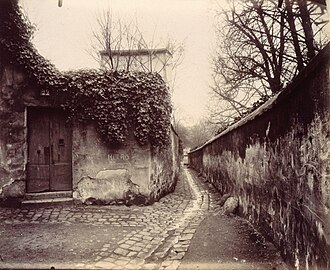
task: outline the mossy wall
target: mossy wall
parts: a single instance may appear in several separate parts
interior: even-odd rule
[[[285,89],[258,109],[211,140],[203,146],[189,154],[189,165],[198,171],[202,172],[206,177],[222,194],[229,193],[239,198],[240,214],[259,227],[267,237],[271,238],[291,265],[301,269],[325,269],[330,266],[330,99],[329,56],[330,45],[328,45]]]

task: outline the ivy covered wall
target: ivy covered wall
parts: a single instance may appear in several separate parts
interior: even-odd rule
[[[22,94],[28,85],[35,85],[42,94],[49,94],[53,106],[60,106],[69,113],[69,120],[83,122],[93,121],[97,123],[96,129],[106,142],[110,144],[124,143],[129,129],[133,129],[137,141],[142,145],[148,142],[155,146],[165,147],[169,141],[171,106],[169,91],[165,83],[159,74],[136,72],[93,70],[81,70],[61,73],[48,61],[37,52],[30,41],[33,29],[23,16],[15,0],[5,0],[0,2],[0,54],[1,70],[5,64],[9,64],[23,71],[27,78],[26,82],[19,87]]]
[[[151,150],[156,148],[159,153],[167,153],[173,159],[171,150],[173,142],[170,120],[171,110],[171,103],[168,88],[159,74],[152,73],[94,70],[80,70],[63,73],[59,71],[47,60],[38,53],[30,41],[33,29],[21,13],[16,0],[2,0],[0,4],[0,106],[0,199],[24,196],[27,176],[26,167],[28,153],[27,136],[27,107],[32,106],[61,108],[68,115],[67,123],[73,127],[73,132],[79,135],[76,139],[76,144],[92,126],[93,134],[91,138],[98,142],[103,154],[96,159],[101,160],[104,152],[109,169],[116,169],[108,162],[121,151],[126,151],[133,143],[138,152],[148,151],[148,158]],[[151,190],[149,186],[151,159],[149,158],[145,175],[139,180],[142,184],[145,196],[151,195]],[[95,174],[95,167],[84,174],[74,174],[74,188],[81,178]],[[73,171],[79,172],[76,166],[83,165],[77,158],[73,158]],[[77,157],[82,148],[73,148],[73,157]],[[133,162],[127,162],[131,168]],[[176,181],[171,177],[167,181]],[[103,166],[103,171],[108,166]],[[173,184],[167,184],[172,188]]]

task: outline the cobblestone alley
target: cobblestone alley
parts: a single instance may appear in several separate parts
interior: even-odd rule
[[[220,198],[212,188],[198,179],[193,171],[185,169],[174,193],[170,194],[151,206],[144,207],[110,206],[60,206],[26,209],[0,208],[0,242],[1,246],[0,268],[48,268],[101,269],[284,269],[278,254],[272,245],[263,242],[262,238],[246,222],[239,218],[221,215],[221,209],[218,203]]]

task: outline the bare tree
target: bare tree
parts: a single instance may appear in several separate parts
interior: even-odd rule
[[[216,127],[209,122],[208,118],[202,118],[197,122],[193,124],[194,125],[189,124],[188,118],[183,117],[184,113],[179,106],[174,106],[172,113],[172,124],[174,129],[175,129],[183,143],[184,148],[192,148],[197,147],[201,145],[216,134],[218,127]]]
[[[91,54],[96,61],[104,68],[118,70],[153,72],[157,72],[163,75],[167,72],[171,72],[170,76],[166,76],[170,85],[170,89],[174,87],[175,77],[177,68],[181,63],[183,59],[184,48],[183,43],[179,43],[168,38],[165,42],[160,40],[156,42],[155,33],[148,39],[139,27],[137,20],[124,23],[119,19],[115,19],[109,9],[98,16],[97,21],[98,28],[93,31],[94,42],[92,46],[92,50]]]
[[[199,122],[188,128],[189,132],[188,138],[189,140],[189,145],[188,145],[190,148],[194,148],[198,147],[202,145],[215,135],[215,129],[214,131],[212,124],[211,126],[208,120],[209,119],[201,119]]]
[[[115,20],[110,10],[107,10],[98,15],[97,20],[98,29],[93,32],[94,43],[92,45],[92,49],[91,54],[96,61],[101,65],[111,69],[115,70],[119,68],[119,59],[120,55],[114,53],[124,48],[129,51],[136,47],[138,42],[138,38],[139,31],[132,22],[128,24],[123,25],[120,19]],[[125,68],[130,67],[132,61],[131,57],[125,57]],[[100,55],[100,51],[107,57],[107,61],[104,64]]]
[[[286,0],[283,6],[274,0],[241,0],[234,2],[229,10],[223,10],[217,14],[221,20],[217,26],[218,42],[218,50],[213,62],[213,83],[211,87],[213,95],[212,118],[214,123],[222,124],[244,115],[251,106],[267,99],[282,88],[284,83],[289,82],[323,46],[326,40],[321,33],[324,24],[324,10],[319,6],[312,3],[306,4],[306,0]]]

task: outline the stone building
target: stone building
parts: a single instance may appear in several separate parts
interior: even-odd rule
[[[54,103],[48,88],[64,87],[63,82],[68,76],[61,73],[35,50],[29,40],[27,31],[15,1],[1,1],[0,10],[1,23],[0,28],[1,39],[0,48],[0,202],[19,202],[28,203],[32,200],[52,199],[52,201],[65,201],[113,203],[151,203],[174,189],[179,171],[179,138],[170,126],[170,120],[163,122],[168,124],[167,130],[172,130],[169,135],[169,144],[161,149],[149,142],[142,144],[138,142],[135,135],[137,128],[123,122],[129,131],[125,143],[115,145],[106,143],[97,130],[97,121],[91,120],[83,122],[78,120],[68,124],[68,115],[58,103]],[[128,72],[121,80],[130,80]],[[111,82],[111,72],[104,75]],[[154,77],[149,78],[149,89],[152,82]],[[159,79],[155,85],[162,85]],[[129,92],[134,94],[136,88]],[[92,75],[99,71],[91,71]],[[110,87],[107,91],[115,91]]]
[[[143,146],[139,145],[131,133],[124,147],[110,147],[105,144],[92,123],[87,125],[76,123],[72,126],[66,124],[66,115],[60,108],[51,106],[48,95],[43,95],[39,88],[27,87],[23,93],[19,90],[21,85],[27,82],[24,72],[6,64],[1,73],[0,88],[0,197],[3,201],[12,198],[23,199],[36,193],[52,193],[47,197],[58,196],[60,191],[65,195],[84,202],[88,200],[97,200],[107,202],[122,200],[126,200],[129,193],[140,194],[147,203],[158,199],[164,194],[173,190],[179,168],[178,152],[179,148],[179,139],[175,132],[171,132],[171,145],[163,151],[156,150],[149,144]],[[108,181],[100,180],[107,177]]]

